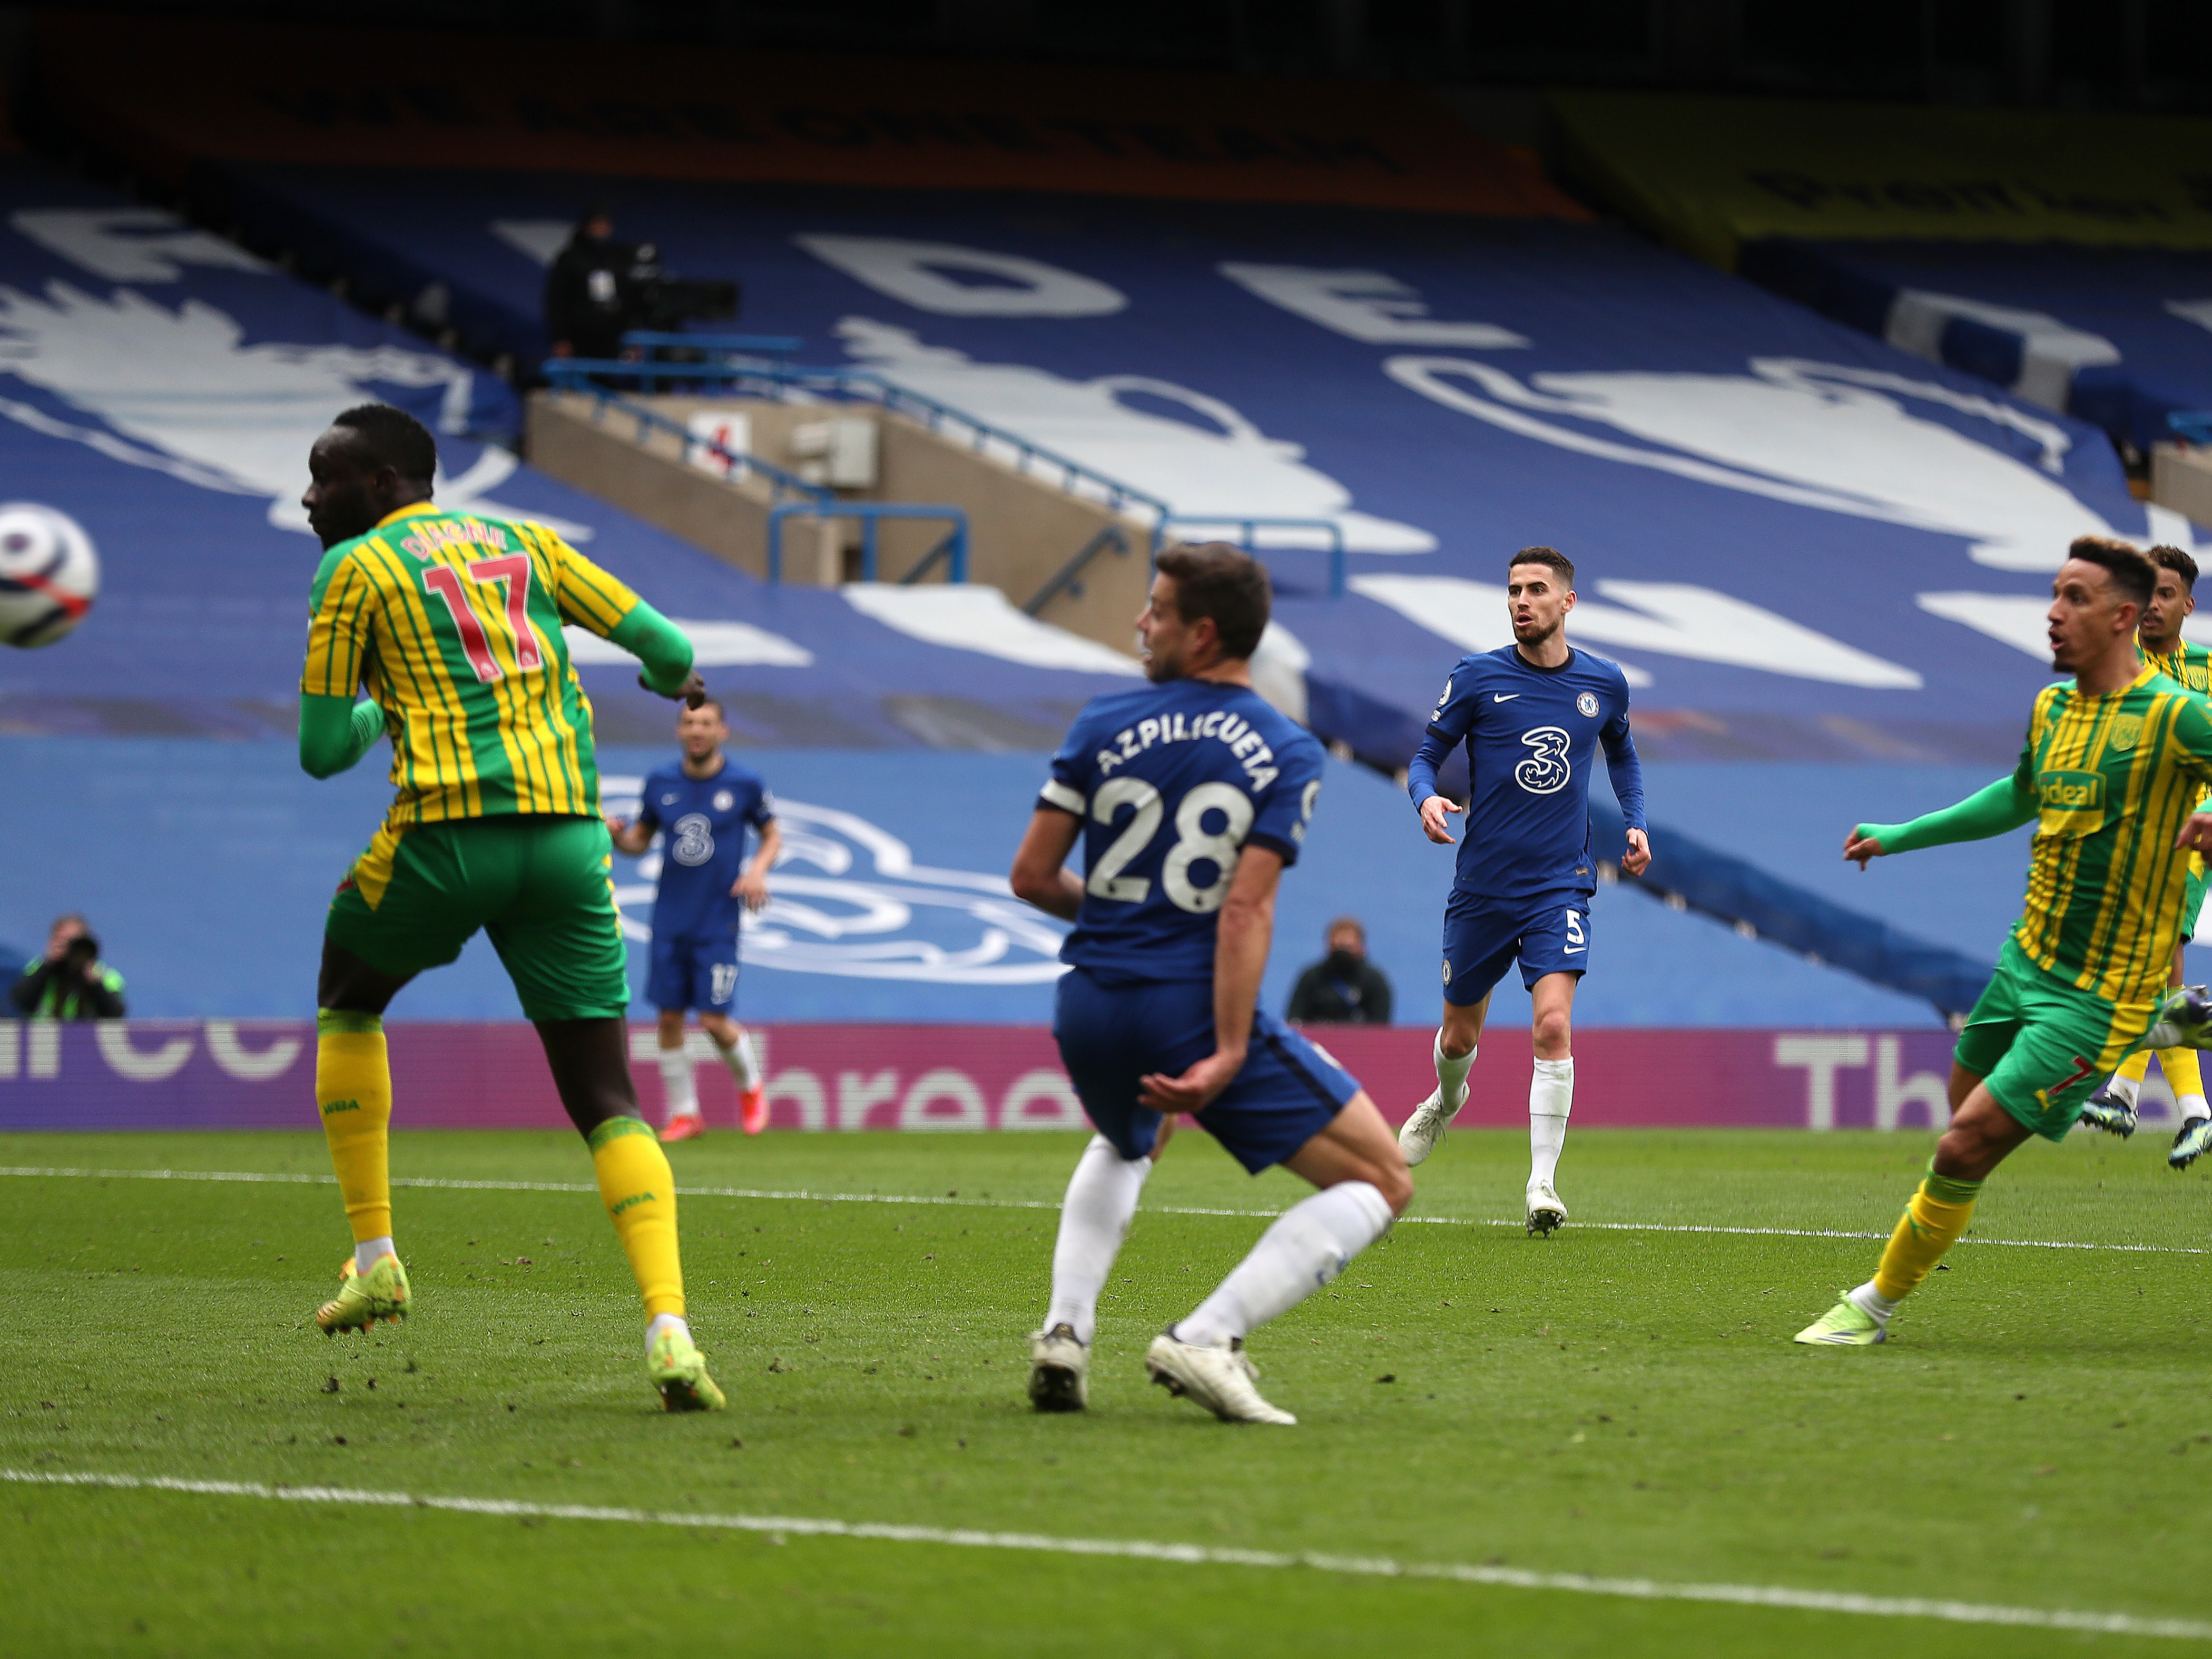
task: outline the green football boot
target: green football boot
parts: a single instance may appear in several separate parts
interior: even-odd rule
[[[337,1295],[315,1311],[315,1323],[326,1335],[368,1328],[380,1320],[395,1323],[406,1317],[411,1297],[406,1272],[395,1254],[381,1256],[365,1276],[358,1273],[353,1257],[348,1256],[341,1266],[341,1287]]]
[[[2167,1158],[2169,1166],[2178,1170],[2186,1169],[2212,1147],[2212,1118],[2197,1118],[2187,1121],[2177,1133]]]
[[[2128,1093],[2117,1086],[2119,1080],[2116,1078],[2094,1093],[2084,1104],[2080,1121],[2124,1140],[2131,1136],[2139,1124],[2136,1103]]]
[[[2159,1005],[2154,1021],[2138,1046],[2154,1049],[2182,1047],[2198,1048],[2212,1048],[2212,991],[2203,986],[2183,986],[2169,993]]]
[[[726,1396],[708,1375],[702,1355],[688,1336],[674,1329],[665,1329],[650,1341],[647,1360],[648,1374],[668,1412],[718,1411],[726,1408]]]
[[[1874,1346],[1886,1341],[1886,1322],[1871,1316],[1846,1297],[1840,1299],[1826,1315],[1797,1334],[1793,1341],[1804,1345],[1847,1346]]]

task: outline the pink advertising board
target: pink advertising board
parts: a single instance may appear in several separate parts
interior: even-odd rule
[[[1596,1030],[1577,1032],[1576,1127],[1723,1127],[1812,1129],[1918,1126],[1942,1121],[1951,1038],[1940,1030]],[[313,1127],[313,1029],[308,1023],[205,1020],[67,1025],[0,1022],[0,1130]],[[773,1127],[781,1130],[983,1131],[1082,1127],[1082,1115],[1043,1026],[821,1024],[755,1028],[769,1076]],[[389,1028],[397,1125],[408,1127],[557,1127],[565,1124],[531,1026],[520,1023],[397,1024]],[[1390,1121],[1400,1122],[1433,1085],[1428,1030],[1322,1028],[1314,1035],[1363,1082]],[[1464,1125],[1524,1124],[1529,1053],[1522,1031],[1495,1036],[1477,1058]],[[709,1122],[735,1123],[733,1085],[702,1033],[692,1033],[690,1050]],[[633,1066],[646,1115],[658,1121],[663,1103],[651,1028],[631,1030]]]

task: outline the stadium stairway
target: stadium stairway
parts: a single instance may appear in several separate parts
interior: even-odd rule
[[[780,574],[802,585],[833,586],[877,577],[903,588],[951,576],[951,537],[958,535],[965,580],[998,591],[1022,613],[1082,636],[1126,659],[1149,581],[1150,528],[1104,501],[1050,482],[1048,467],[992,453],[983,434],[951,432],[866,399],[828,404],[805,387],[775,386],[778,397],[672,395],[592,386],[589,390],[534,392],[528,401],[528,441],[532,464],[558,478],[681,536],[756,576],[769,576],[773,541]],[[841,450],[835,490],[799,476],[829,477],[828,465],[811,454],[836,435]],[[878,601],[959,605],[953,595],[933,588],[933,596],[884,594]],[[834,516],[887,505],[890,512],[929,515],[866,521]],[[725,447],[719,453],[696,441],[702,429]],[[935,515],[945,507],[957,508],[957,521]],[[775,522],[777,508],[797,516]]]

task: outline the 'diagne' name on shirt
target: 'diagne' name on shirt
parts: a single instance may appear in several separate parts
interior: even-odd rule
[[[1154,744],[1212,738],[1227,745],[1247,773],[1247,788],[1255,794],[1279,777],[1272,750],[1249,721],[1227,711],[1217,710],[1188,720],[1182,712],[1139,720],[1133,727],[1122,730],[1113,740],[1120,747],[1102,749],[1096,758],[1100,775],[1106,776]]]
[[[477,544],[503,551],[508,547],[498,526],[466,518],[457,521],[432,520],[417,522],[411,533],[400,540],[400,548],[421,562],[427,562],[444,547]]]

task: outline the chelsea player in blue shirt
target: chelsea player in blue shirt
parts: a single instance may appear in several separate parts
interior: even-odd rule
[[[1612,785],[1628,827],[1620,869],[1637,877],[1650,864],[1639,765],[1629,729],[1627,682],[1617,664],[1569,646],[1563,629],[1575,602],[1573,564],[1550,547],[1527,547],[1509,562],[1507,598],[1514,644],[1462,659],[1453,672],[1408,772],[1408,789],[1430,841],[1451,845],[1448,816],[1468,812],[1443,927],[1443,1016],[1433,1049],[1438,1087],[1401,1127],[1398,1140],[1409,1166],[1421,1163],[1439,1144],[1462,1105],[1492,990],[1516,957],[1533,1001],[1534,1071],[1529,1096],[1532,1167],[1525,1194],[1528,1231],[1547,1236],[1569,1218],[1554,1184],[1573,1092],[1571,1023],[1573,997],[1590,951],[1589,901],[1596,886],[1587,799],[1591,765],[1601,743]],[[1463,742],[1470,767],[1470,803],[1466,810],[1437,793],[1437,767]]]
[[[1057,755],[1010,876],[1016,895],[1076,925],[1065,945],[1054,1030],[1066,1067],[1097,1133],[1080,1158],[1064,1199],[1045,1328],[1031,1338],[1030,1400],[1041,1412],[1084,1407],[1097,1298],[1176,1114],[1189,1113],[1253,1174],[1280,1163],[1321,1188],[1284,1213],[1208,1298],[1152,1342],[1146,1362],[1152,1380],[1231,1420],[1294,1424],[1258,1394],[1243,1338],[1330,1281],[1404,1210],[1413,1191],[1405,1162],[1372,1101],[1325,1053],[1257,1006],[1280,872],[1296,859],[1319,792],[1325,760],[1319,743],[1252,690],[1249,660],[1267,625],[1271,598],[1265,568],[1237,549],[1216,544],[1164,551],[1139,626],[1150,688],[1097,698],[1079,715]],[[1084,877],[1064,867],[1079,836],[1085,842]]]
[[[732,1018],[738,975],[738,933],[743,908],[758,911],[769,896],[767,877],[781,849],[781,832],[769,791],[759,775],[723,755],[726,720],[720,702],[709,698],[680,714],[676,732],[684,752],[680,763],[656,770],[645,780],[636,820],[608,819],[614,845],[631,857],[644,853],[656,831],[666,831],[653,910],[647,997],[659,1010],[659,1057],[667,1109],[663,1141],[690,1139],[704,1133],[694,1073],[684,1043],[685,1012],[694,1008],[737,1082],[744,1132],[757,1135],[767,1126],[765,1079],[746,1030]],[[745,859],[748,827],[758,836],[757,851]]]

